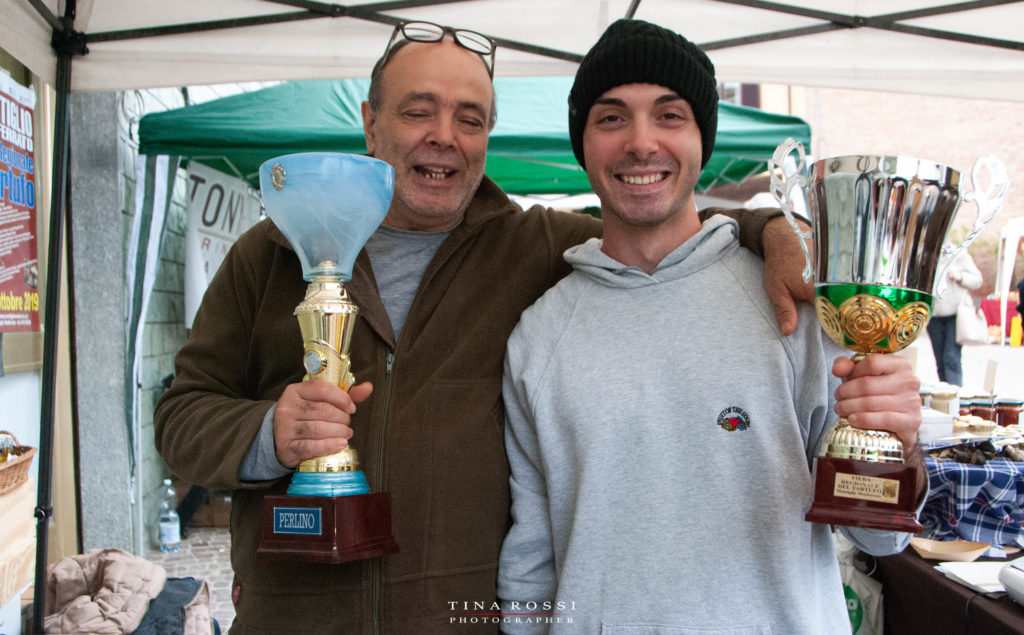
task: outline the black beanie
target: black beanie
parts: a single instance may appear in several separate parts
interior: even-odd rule
[[[677,33],[641,20],[621,19],[610,25],[580,64],[569,97],[569,132],[574,153],[581,166],[585,167],[582,138],[589,111],[596,100],[607,91],[621,85],[633,83],[656,84],[673,90],[690,104],[702,136],[702,169],[707,163],[713,150],[717,126],[718,94],[713,64],[701,49]]]

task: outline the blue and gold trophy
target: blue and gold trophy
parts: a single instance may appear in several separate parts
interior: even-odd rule
[[[291,244],[300,260],[304,279],[309,282],[304,300],[295,309],[304,343],[304,381],[326,380],[347,391],[355,382],[348,353],[358,310],[342,284],[352,278],[353,265],[359,252],[386,215],[393,194],[394,170],[385,162],[365,156],[326,152],[284,155],[264,162],[259,171],[262,200],[267,214]],[[390,494],[370,492],[355,449],[350,446],[337,453],[300,461],[286,494],[265,496],[263,512],[263,534],[256,554],[261,559],[335,563],[381,556],[399,551],[391,533]]]

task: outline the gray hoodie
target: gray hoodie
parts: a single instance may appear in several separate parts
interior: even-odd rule
[[[829,373],[833,359],[847,353],[824,337],[810,305],[802,305],[797,333],[782,338],[763,288],[763,263],[737,244],[735,222],[716,216],[648,274],[610,259],[596,238],[565,252],[575,271],[526,311],[508,342],[504,386],[514,523],[502,548],[497,590],[504,609],[502,629],[510,632],[637,633],[841,633],[850,629],[836,556],[828,526],[803,521],[812,497],[811,466],[822,436],[834,421],[831,397],[839,381]],[[877,555],[905,548],[910,535],[842,528],[859,547]]]

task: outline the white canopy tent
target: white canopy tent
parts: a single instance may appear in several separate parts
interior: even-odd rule
[[[1002,100],[1024,101],[1024,0],[982,0],[943,4],[936,0],[790,0],[784,3],[752,0],[385,0],[344,4],[297,0],[0,0],[0,46],[56,90],[56,98],[44,332],[37,528],[36,590],[45,588],[46,535],[51,499],[50,482],[57,320],[68,179],[69,119],[69,92],[291,79],[367,77],[395,22],[412,19],[473,29],[493,37],[499,44],[496,66],[497,75],[539,76],[572,75],[579,60],[613,19],[636,16],[681,32],[708,51],[721,81],[839,87]],[[35,602],[35,624],[42,624],[43,602]]]
[[[0,0],[0,43],[46,82],[56,85],[57,58],[50,41],[64,11],[73,6],[75,17],[67,34],[54,40],[75,54],[70,90],[103,90],[264,80],[365,77],[384,47],[393,24],[402,19],[420,19],[478,30],[499,40],[497,71],[499,75],[532,76],[568,75],[611,20],[629,15],[676,29],[708,50],[721,81],[840,87],[1024,101],[1024,1],[986,0],[945,4],[936,0],[792,0],[777,3],[752,0],[391,0],[339,4],[304,0],[18,0]]]

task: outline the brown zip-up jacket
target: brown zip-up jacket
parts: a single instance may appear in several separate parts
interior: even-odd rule
[[[357,382],[373,381],[375,391],[354,415],[352,445],[358,452],[372,491],[390,492],[393,534],[401,551],[383,558],[332,565],[257,562],[254,555],[260,537],[262,497],[286,490],[289,478],[267,483],[239,483],[238,472],[267,412],[288,385],[302,380],[302,342],[294,312],[306,290],[298,259],[274,225],[265,220],[243,235],[231,250],[205,295],[188,342],[175,358],[175,379],[155,413],[156,447],[175,474],[191,482],[232,492],[232,560],[238,596],[232,633],[366,633],[497,632],[498,624],[471,614],[494,613],[496,570],[500,547],[509,524],[508,468],[503,446],[502,366],[507,338],[523,310],[571,270],[561,257],[564,250],[600,233],[600,223],[590,217],[536,208],[524,213],[486,176],[462,221],[445,240],[427,268],[403,328],[401,341],[396,343],[365,252],[359,255],[347,290],[360,309],[350,353]],[[759,249],[761,231],[770,214],[742,212],[745,243]]]

